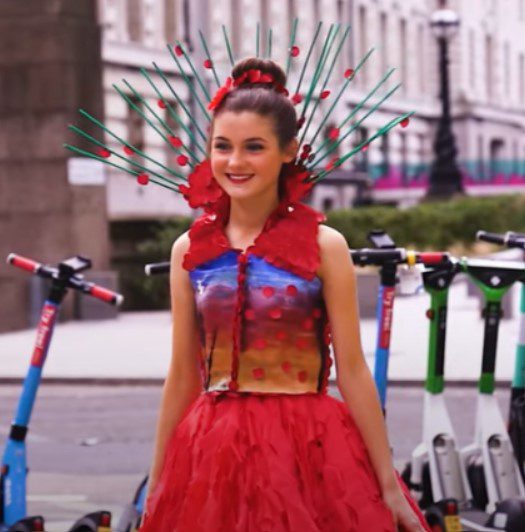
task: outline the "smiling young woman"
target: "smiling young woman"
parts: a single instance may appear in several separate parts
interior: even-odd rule
[[[425,531],[424,519],[394,471],[378,397],[361,349],[353,267],[343,235],[319,223],[324,216],[298,201],[307,190],[304,167],[294,162],[297,155],[297,118],[293,104],[282,90],[286,80],[283,71],[272,61],[251,58],[236,65],[232,73],[233,83],[216,96],[209,146],[211,175],[205,174],[206,167],[198,168],[195,175],[204,176],[198,194],[210,194],[205,213],[174,243],[171,260],[171,286],[173,321],[173,349],[159,416],[146,515],[141,531],[279,531]],[[329,344],[334,346],[338,386],[345,401],[340,401],[326,394],[331,363]]]

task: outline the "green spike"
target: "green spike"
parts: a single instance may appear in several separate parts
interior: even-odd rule
[[[191,93],[192,93],[195,98],[195,100],[201,109],[204,115],[208,121],[212,121],[202,101],[190,80],[181,65],[176,55],[173,51],[171,46],[168,45],[167,47],[171,56],[174,60]],[[184,55],[188,55],[185,52]]]
[[[261,23],[257,22],[256,29],[256,55],[257,59],[259,56],[260,50],[260,24]]]
[[[373,106],[370,109],[363,117],[353,124],[346,133],[335,142],[331,144],[326,152],[319,158],[313,160],[309,166],[311,168],[322,161],[339,146],[342,142],[344,140],[369,116],[376,111],[379,106],[391,96],[394,92],[398,90],[401,85],[397,84],[394,88],[387,92],[387,94],[381,98],[381,100]],[[357,110],[357,106],[352,112],[354,115]],[[324,146],[330,141],[325,141]],[[362,104],[364,101],[359,103]]]
[[[366,62],[373,52],[374,50],[372,47],[362,59],[355,69],[353,74],[348,78],[344,82],[339,92],[321,121],[321,122],[313,136],[308,143],[313,146],[318,136],[332,112],[342,96],[348,85]]]
[[[166,136],[146,115],[123,91],[121,91],[117,85],[113,84],[113,87],[119,94],[128,104],[131,108],[135,110],[163,139],[170,147],[174,151],[178,153],[177,151],[171,144]],[[195,166],[191,163],[189,163],[191,167]],[[139,94],[138,96],[141,100],[142,99]]]
[[[93,116],[83,109],[79,109],[79,113],[84,117],[104,131],[109,135],[119,142],[124,146],[128,146],[130,148],[138,155],[169,172],[174,175],[182,179],[186,179],[184,176],[165,166],[149,156],[149,155],[140,150],[138,150],[128,142],[121,138]],[[125,159],[129,162],[132,161],[127,159],[118,154],[119,157]],[[93,138],[94,143],[99,142],[94,139]],[[86,132],[83,136],[87,135]]]
[[[307,108],[311,100],[316,86],[320,78],[325,65],[331,51],[332,46],[338,33],[340,28],[340,24],[334,25],[333,23],[330,27],[318,61],[315,67],[311,82],[305,98],[301,113],[302,117],[306,115]]]
[[[211,63],[212,67],[212,72],[214,76],[217,87],[220,87],[221,85],[220,81],[217,74],[214,63],[212,60],[210,52],[205,38],[203,32],[199,29],[199,34],[201,42],[207,58]]]
[[[189,55],[186,51],[183,45],[180,41],[177,41],[177,45],[183,50],[183,54],[200,87],[206,97],[207,101],[211,101],[211,96],[208,91],[203,81],[201,76],[196,69]]]
[[[150,112],[160,123],[170,136],[175,136],[174,132],[162,118],[156,112],[140,94],[135,90],[131,84],[124,79],[123,82],[135,96],[138,100],[139,99]],[[195,155],[187,146],[183,144],[183,148],[188,154],[192,158],[197,162],[199,162],[198,158]],[[162,135],[164,140],[167,142],[171,150],[177,152],[175,153],[180,153],[180,149],[175,148],[171,143],[168,138]],[[170,106],[166,101],[166,108],[171,116],[176,115]],[[161,97],[162,101],[165,99]]]
[[[305,61],[304,61],[302,69],[299,78],[296,89],[294,94],[298,94],[302,83],[303,78],[313,50],[321,29],[323,22],[318,22],[314,36],[310,44]]]
[[[386,134],[394,127],[395,127],[404,120],[414,114],[414,112],[409,112],[394,119],[381,128],[371,137],[365,140],[342,157],[335,161],[332,169],[325,169],[309,181],[315,180],[316,182],[324,177],[334,169],[340,166],[364,147],[364,146],[369,144],[377,138]]]
[[[227,51],[232,68],[233,67],[235,62],[234,59],[230,42],[225,25],[222,25],[222,30],[227,50]]]
[[[295,43],[296,34],[297,32],[298,18],[296,17],[293,21],[292,28],[290,36],[289,50],[288,51],[286,69],[286,76],[288,79],[291,62],[291,50]]]
[[[174,90],[166,76],[154,61],[153,65],[158,75],[162,78],[172,95],[174,96],[178,103],[184,111],[190,121],[194,126],[196,130],[204,141],[207,142],[207,139],[195,119],[182,100]],[[188,135],[197,148],[205,155],[206,153],[191,131],[178,116],[174,114],[175,119]],[[157,94],[161,99],[162,97],[160,92],[154,84],[146,70],[142,68],[141,72],[146,78]]]
[[[323,83],[320,90],[320,94],[324,91],[330,79],[332,74],[338,58],[342,50],[343,45],[348,37],[350,30],[350,26],[347,27],[336,50],[327,74]],[[308,121],[303,131],[299,145],[303,144],[305,137],[321,101],[318,97],[315,102],[314,107],[309,116]]]
[[[268,33],[267,49],[266,50],[267,56],[270,60],[272,56],[272,44],[273,32],[272,28],[269,28]]]
[[[156,175],[163,179],[167,179],[171,182],[169,179],[154,171],[147,168],[136,161],[123,156],[121,154],[106,146],[103,142],[99,141],[76,126],[70,125],[69,124],[68,129],[88,140],[92,143],[107,150],[112,154],[130,164],[143,170]],[[155,161],[151,161],[153,162],[162,168],[180,179],[187,180],[183,175]],[[141,154],[140,150],[136,150],[132,145],[126,144],[138,154]]]
[[[127,173],[136,177],[143,172],[138,172],[109,161],[97,155],[74,146],[67,144],[63,144],[63,147],[74,153],[79,154],[92,159],[97,160],[105,164],[116,168]],[[154,183],[176,192],[180,192],[177,184],[172,184],[168,185],[150,177],[150,181]]]

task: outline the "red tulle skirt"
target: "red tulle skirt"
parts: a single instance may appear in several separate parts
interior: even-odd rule
[[[140,532],[386,532],[395,530],[391,513],[382,500],[377,481],[360,434],[345,404],[330,396],[321,394],[289,395],[266,395],[225,393],[204,393],[192,404],[178,425],[167,446],[163,470],[158,485],[147,501],[148,512]],[[409,498],[410,504],[416,509],[415,503]]]

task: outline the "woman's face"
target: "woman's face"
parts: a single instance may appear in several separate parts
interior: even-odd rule
[[[237,113],[225,111],[215,118],[214,123],[210,154],[213,174],[222,188],[231,198],[242,199],[274,194],[278,188],[278,180],[282,163],[293,161],[297,147],[297,142],[293,141],[284,151],[280,148],[277,136],[274,131],[272,119],[250,111],[244,111]]]

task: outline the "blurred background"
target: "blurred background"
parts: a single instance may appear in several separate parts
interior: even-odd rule
[[[284,65],[288,54],[289,36],[295,17],[299,19],[297,43],[304,55],[320,19],[324,24],[315,54],[319,55],[329,24],[351,25],[350,37],[339,58],[333,77],[336,88],[344,79],[344,70],[355,67],[371,47],[376,50],[339,102],[332,122],[323,125],[324,138],[371,90],[390,67],[397,67],[391,85],[401,81],[401,88],[339,146],[340,155],[355,146],[389,120],[405,112],[415,111],[408,128],[395,128],[317,185],[307,202],[329,215],[328,223],[343,231],[351,246],[364,245],[364,236],[373,224],[392,231],[399,244],[448,247],[473,242],[475,229],[516,230],[525,229],[522,194],[525,189],[525,0],[97,0],[3,0],[0,7],[0,257],[12,251],[51,263],[78,253],[89,256],[95,264],[90,279],[122,291],[126,297],[125,310],[166,308],[168,294],[164,282],[143,279],[142,268],[145,261],[166,259],[173,239],[187,228],[194,215],[180,196],[157,187],[141,187],[126,175],[94,161],[74,157],[62,147],[64,142],[79,143],[67,129],[68,124],[79,124],[113,148],[121,148],[112,137],[83,123],[77,109],[86,109],[124,139],[168,165],[175,164],[173,153],[112,86],[124,78],[160,113],[177,134],[185,137],[166,110],[157,108],[158,97],[139,71],[143,68],[155,77],[152,61],[160,66],[190,110],[197,108],[166,46],[181,43],[199,66],[205,58],[197,32],[203,30],[217,71],[225,78],[230,68],[221,26],[226,26],[236,60],[255,53],[256,24],[260,24],[262,46],[272,28],[272,57]],[[42,282],[2,265],[0,269],[0,331],[19,329],[35,324],[46,289]],[[109,311],[72,298],[64,304],[62,319],[114,317]],[[187,121],[172,96],[164,94],[170,105]],[[290,74],[292,86],[301,72],[293,65]],[[128,91],[129,99],[139,107],[145,104]],[[361,115],[378,99],[365,103]],[[214,91],[210,70],[204,73]],[[189,67],[184,74],[194,79]]]

